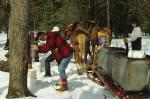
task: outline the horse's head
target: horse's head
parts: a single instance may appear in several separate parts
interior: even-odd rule
[[[74,23],[67,26],[64,30],[64,34],[67,40],[68,39],[69,39],[71,35],[72,35],[76,28],[77,27],[81,25],[77,22],[74,22]]]
[[[72,31],[71,32],[72,28],[72,24],[68,25],[64,30],[64,35],[66,39],[69,39]]]

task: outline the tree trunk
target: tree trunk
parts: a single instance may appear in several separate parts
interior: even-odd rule
[[[10,68],[9,88],[8,91],[7,98],[13,98],[29,96],[35,96],[28,90],[27,85],[27,72],[28,70],[27,63],[26,59],[27,61],[26,53],[27,55],[27,43],[26,36],[28,32],[28,24],[29,0],[11,0],[11,13],[9,25],[9,30],[8,32],[10,41],[9,50],[9,60],[8,60]]]
[[[110,5],[109,2],[110,4],[109,0],[107,0],[107,28],[111,29],[110,28]]]

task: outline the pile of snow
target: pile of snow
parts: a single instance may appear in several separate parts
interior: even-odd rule
[[[147,55],[150,55],[150,36],[148,37],[143,37],[142,42],[142,50],[144,50]]]

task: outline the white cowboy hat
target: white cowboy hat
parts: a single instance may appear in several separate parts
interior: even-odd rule
[[[53,32],[57,32],[60,31],[60,28],[56,26],[55,25],[51,31]]]

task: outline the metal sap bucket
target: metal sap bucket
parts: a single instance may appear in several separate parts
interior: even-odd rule
[[[31,57],[32,59],[38,56],[38,51],[34,50],[31,49],[30,51]],[[31,41],[31,45],[37,45],[38,47],[38,41],[34,40],[36,41]]]

